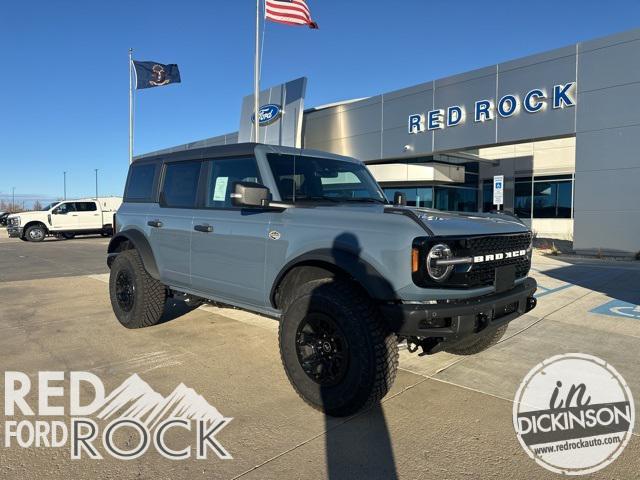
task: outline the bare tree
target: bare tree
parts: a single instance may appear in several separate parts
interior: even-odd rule
[[[38,200],[37,200],[33,203],[32,210],[37,211],[38,211],[42,210],[43,206],[41,202]]]

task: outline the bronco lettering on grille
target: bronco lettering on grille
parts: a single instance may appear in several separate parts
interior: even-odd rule
[[[506,259],[521,257],[526,255],[526,250],[517,250],[508,252],[491,254],[475,256],[473,258],[473,263],[479,263],[495,261]]]

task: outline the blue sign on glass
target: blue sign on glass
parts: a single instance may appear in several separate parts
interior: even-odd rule
[[[591,310],[590,313],[596,313],[606,315],[640,320],[640,305],[630,303],[619,300],[613,300]]]

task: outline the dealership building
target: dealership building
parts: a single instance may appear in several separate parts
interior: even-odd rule
[[[610,254],[633,254],[640,251],[640,29],[579,43],[371,97],[304,109],[307,81],[304,77],[260,92],[260,142],[316,149],[355,157],[365,162],[391,199],[396,191],[404,192],[409,205],[469,212],[496,210],[493,200],[493,177],[504,175],[504,210],[513,212],[535,230],[539,237],[572,240],[575,251]],[[252,95],[244,98],[239,131],[167,149],[162,152],[255,140],[253,136]]]

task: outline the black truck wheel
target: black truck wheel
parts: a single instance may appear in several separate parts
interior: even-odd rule
[[[165,286],[150,276],[145,270],[137,250],[126,250],[118,254],[111,267],[109,283],[110,299],[114,313],[122,325],[130,329],[139,328],[155,325],[159,322],[163,314],[167,295]]]
[[[504,325],[477,337],[473,337],[451,346],[444,349],[446,352],[458,355],[471,355],[479,353],[498,343],[505,333],[508,325]]]
[[[28,227],[25,232],[24,235],[27,241],[34,242],[39,242],[43,241],[46,235],[46,229],[41,225],[36,224]]]
[[[398,364],[398,351],[396,335],[387,330],[374,303],[364,294],[349,282],[341,279],[319,279],[299,286],[285,307],[279,328],[279,342],[281,358],[287,375],[293,387],[303,400],[314,408],[333,416],[347,416],[380,401],[391,387],[395,378]]]

